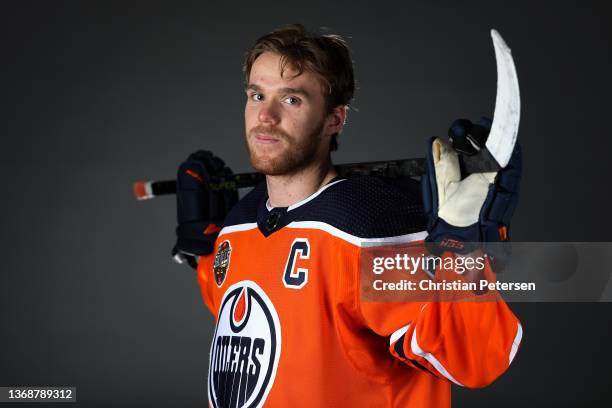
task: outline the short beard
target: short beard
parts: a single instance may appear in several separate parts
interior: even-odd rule
[[[291,136],[280,130],[262,126],[258,126],[252,129],[247,136],[246,141],[248,151],[251,163],[255,170],[266,175],[274,176],[295,174],[312,164],[316,159],[316,154],[322,140],[322,132],[325,122],[321,122],[309,135],[300,142],[296,142]],[[275,136],[285,142],[289,145],[285,153],[273,159],[263,159],[257,156],[249,144],[248,138],[254,139],[257,133],[262,133]]]

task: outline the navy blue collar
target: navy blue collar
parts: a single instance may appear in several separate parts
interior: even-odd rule
[[[345,179],[338,176],[331,180],[317,191],[308,197],[288,207],[270,207],[267,189],[258,207],[257,214],[257,225],[262,234],[267,237],[273,233],[281,229],[294,221],[300,220],[305,213],[317,203],[319,195],[329,188]]]

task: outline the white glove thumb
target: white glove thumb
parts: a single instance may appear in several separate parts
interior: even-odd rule
[[[459,227],[466,227],[478,222],[481,209],[484,203],[490,186],[495,181],[496,172],[480,173],[474,173],[462,180],[457,152],[453,148],[449,143],[437,137],[433,142],[432,150],[438,195],[438,216],[451,225]]]

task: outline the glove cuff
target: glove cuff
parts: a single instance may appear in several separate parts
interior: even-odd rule
[[[192,223],[187,223],[179,224],[176,229],[177,238],[176,247],[182,252],[199,256],[210,254],[214,251],[214,245],[219,232],[220,228],[214,224],[199,222],[194,222]]]

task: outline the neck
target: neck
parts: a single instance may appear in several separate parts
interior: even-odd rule
[[[330,157],[323,162],[315,163],[293,174],[273,176],[266,176],[267,189],[269,197],[269,202],[272,207],[288,207],[308,197],[317,191],[335,177],[337,173],[332,165]]]

